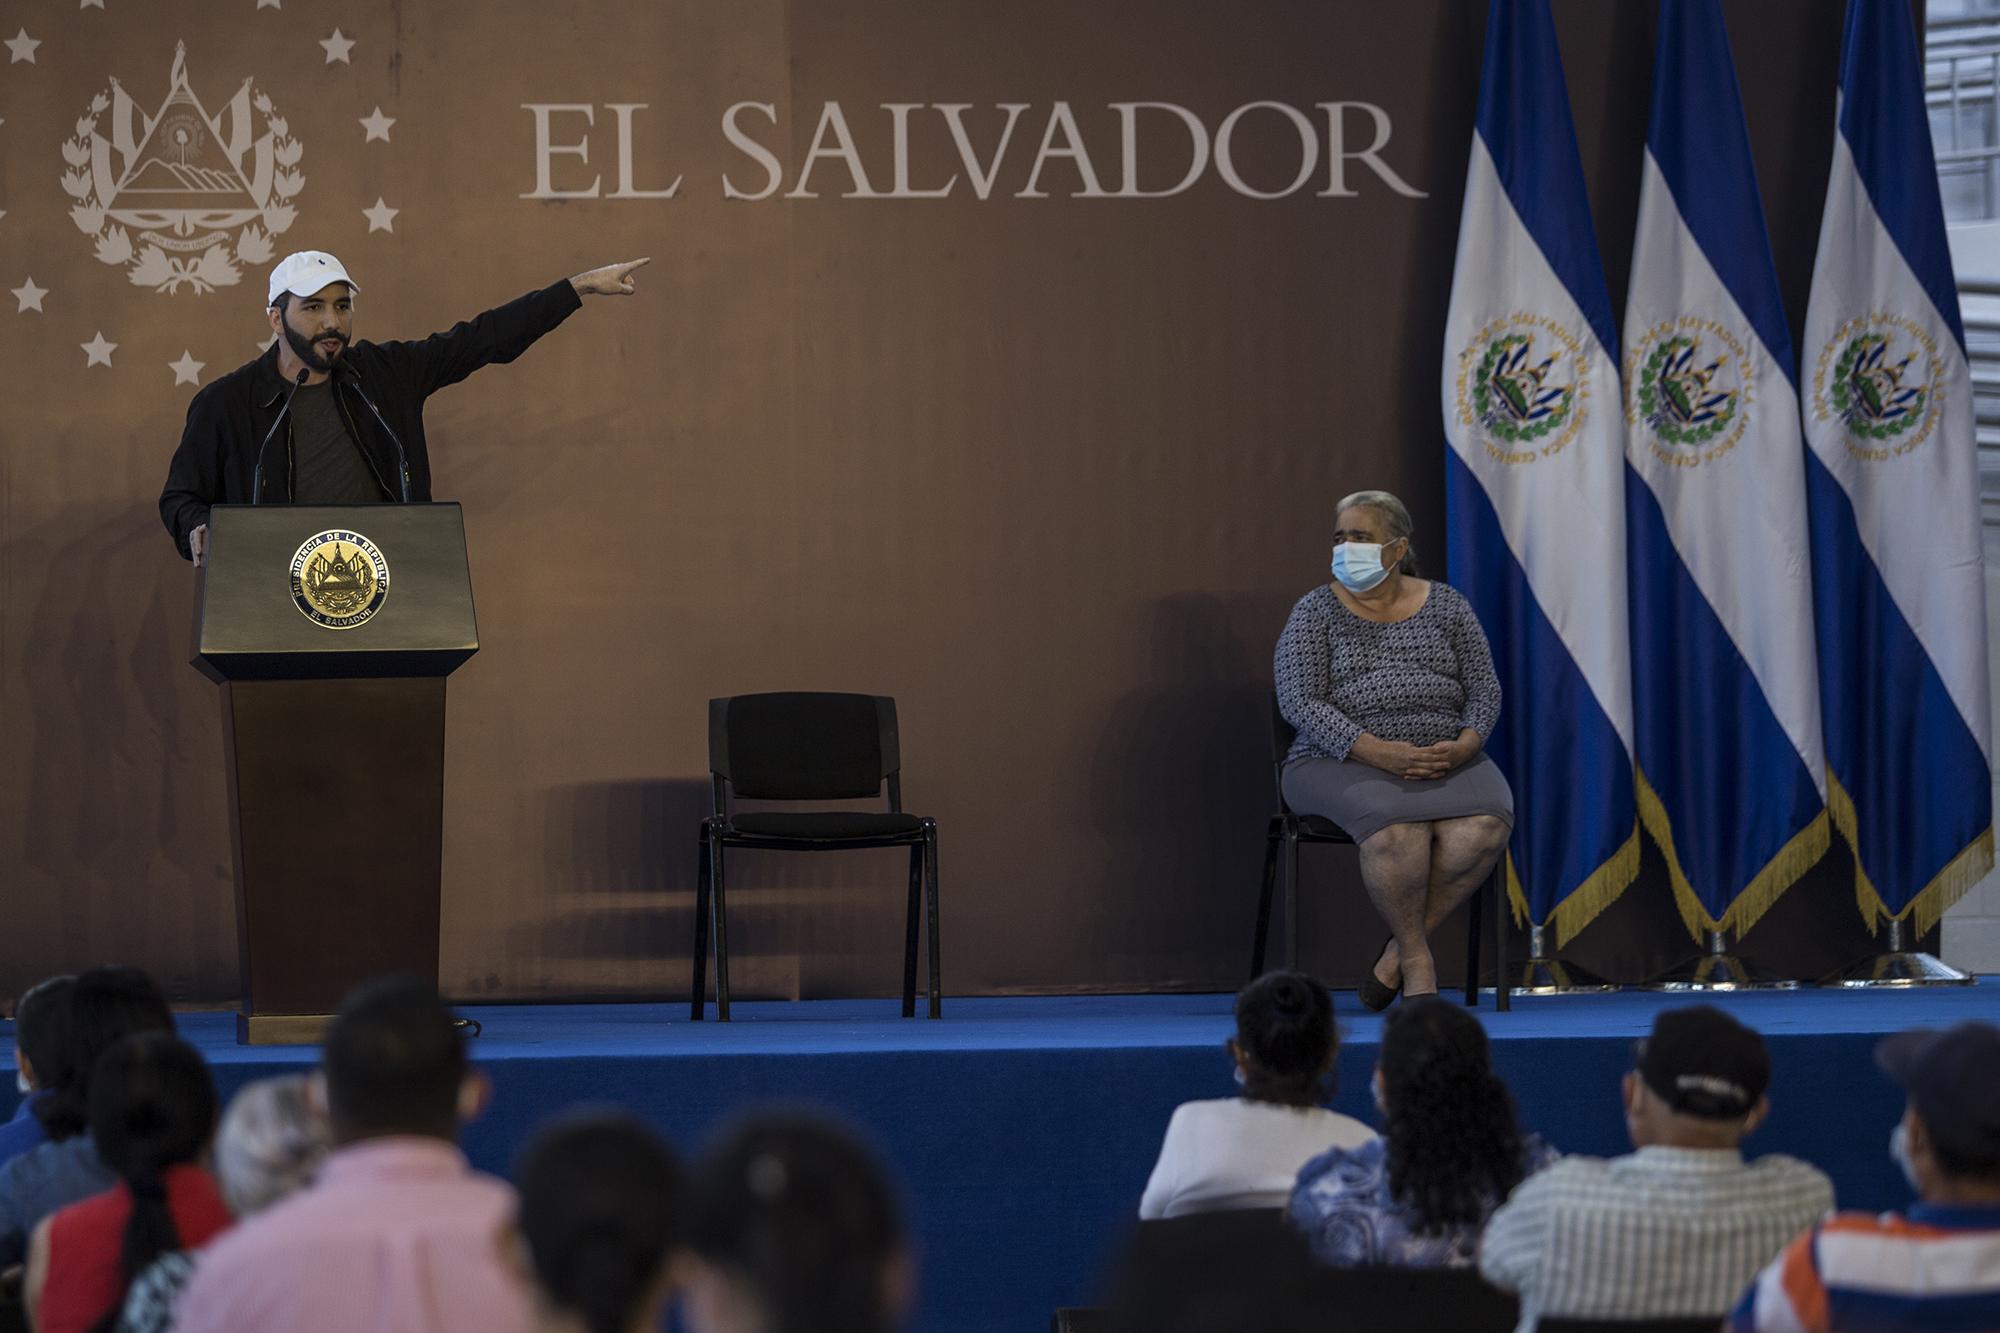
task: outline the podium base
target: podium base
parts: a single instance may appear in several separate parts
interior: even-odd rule
[[[320,1045],[332,1021],[332,1014],[247,1014],[239,1012],[236,1017],[236,1039],[238,1045]]]

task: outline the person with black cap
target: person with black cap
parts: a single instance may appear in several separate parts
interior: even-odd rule
[[[1877,1044],[1876,1064],[1906,1091],[1906,1110],[1891,1135],[1889,1149],[1920,1201],[1901,1214],[1840,1213],[1805,1231],[1767,1266],[1731,1316],[1729,1328],[1747,1333],[1819,1333],[1858,1328],[1877,1330],[2000,1330],[2000,1026],[1968,1020],[1941,1031],[1919,1030],[1892,1035]]]
[[[1570,1156],[1523,1182],[1491,1219],[1482,1242],[1479,1267],[1489,1283],[1520,1294],[1523,1331],[1545,1316],[1611,1320],[1723,1317],[1749,1280],[1796,1234],[1831,1211],[1834,1193],[1828,1176],[1806,1162],[1776,1154],[1746,1162],[1739,1146],[1767,1116],[1770,1062],[1761,1036],[1719,1009],[1704,1005],[1665,1011],[1636,1049],[1634,1067],[1623,1079],[1623,1102],[1634,1153],[1611,1159]]]

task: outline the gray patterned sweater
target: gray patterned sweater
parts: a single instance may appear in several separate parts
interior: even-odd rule
[[[1356,739],[1365,732],[1387,740],[1428,745],[1452,739],[1468,726],[1487,740],[1498,716],[1502,694],[1485,635],[1465,597],[1444,582],[1436,581],[1418,613],[1395,624],[1368,621],[1347,610],[1327,584],[1319,585],[1296,602],[1276,647],[1274,669],[1280,711],[1298,733],[1285,762],[1318,756],[1345,760]]]

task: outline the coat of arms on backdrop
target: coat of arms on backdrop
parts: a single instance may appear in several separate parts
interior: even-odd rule
[[[91,99],[87,113],[76,122],[76,136],[63,142],[63,189],[77,202],[69,214],[80,230],[93,238],[99,261],[124,267],[132,284],[168,293],[189,290],[198,294],[241,282],[241,265],[262,266],[274,256],[273,238],[289,229],[297,215],[292,203],[302,188],[301,147],[266,95],[245,78],[217,115],[211,116],[193,92],[188,76],[185,43],[177,43],[165,100],[148,115],[116,79]]]

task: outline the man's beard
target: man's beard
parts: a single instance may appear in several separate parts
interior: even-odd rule
[[[286,340],[294,353],[307,368],[316,373],[329,373],[334,363],[344,350],[346,339],[338,334],[321,335],[340,338],[341,345],[331,358],[322,356],[315,345],[316,339],[308,338],[293,328],[286,319],[282,323]]]

